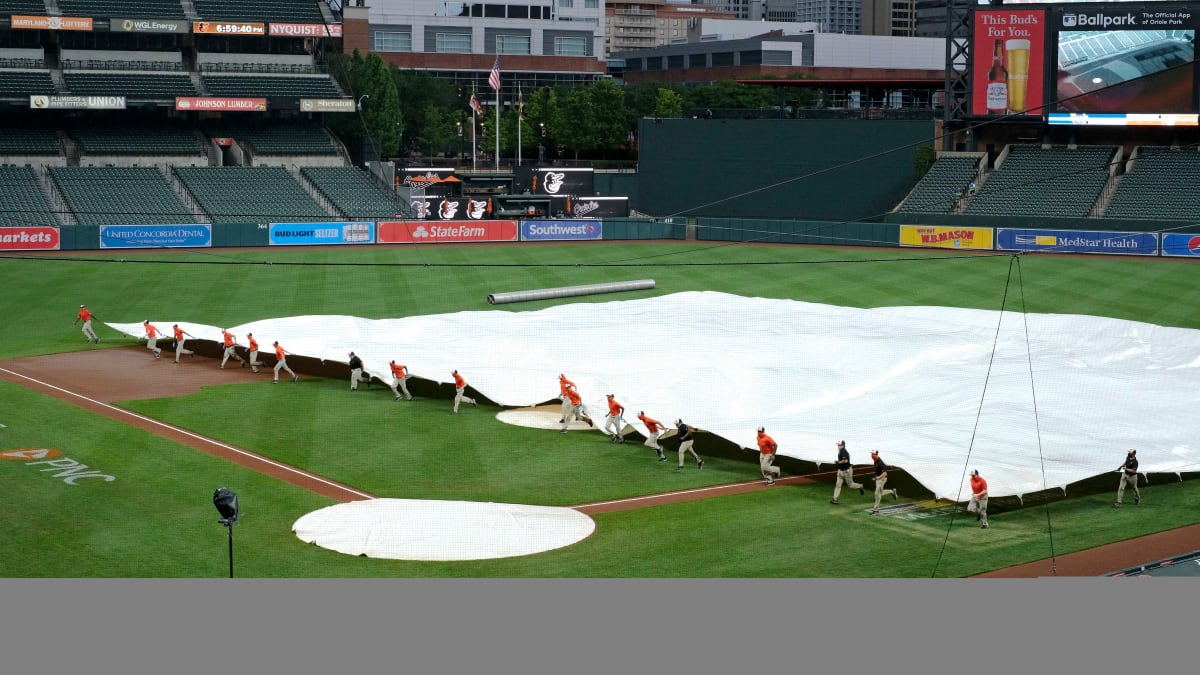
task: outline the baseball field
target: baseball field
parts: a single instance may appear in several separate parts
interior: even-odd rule
[[[785,475],[813,474],[759,490],[757,456],[716,438],[697,440],[705,470],[674,473],[637,442],[617,447],[600,434],[560,434],[501,423],[487,400],[451,416],[452,385],[417,378],[412,402],[398,401],[379,383],[351,394],[346,380],[296,359],[301,381],[271,386],[269,371],[253,377],[247,369],[220,370],[211,354],[155,359],[138,342],[103,325],[163,317],[221,327],[301,314],[393,318],[467,311],[528,311],[568,302],[609,302],[699,289],[858,307],[933,305],[1042,313],[1087,314],[1200,330],[1200,266],[1185,260],[1033,255],[1021,257],[932,251],[671,242],[122,252],[0,257],[0,489],[11,505],[0,512],[6,543],[0,550],[0,577],[215,578],[228,574],[227,535],[210,500],[215,488],[226,485],[239,495],[242,515],[233,532],[238,578],[362,577],[571,578],[711,577],[936,578],[973,576],[1200,523],[1200,484],[1189,474],[1150,477],[1141,506],[1113,509],[1116,473],[1056,492],[993,503],[988,531],[960,509],[937,503],[899,468],[895,479],[909,517],[869,517],[869,497],[843,495],[841,506],[830,505],[829,469],[782,461]],[[339,497],[155,429],[156,422],[375,497],[568,506],[654,496],[639,507],[594,511],[595,532],[579,543],[544,553],[492,560],[425,562],[347,556],[300,541],[290,529],[299,517],[339,501]],[[489,307],[491,293],[647,278],[656,281],[654,290]],[[82,302],[95,314],[100,345],[88,343],[73,320]],[[688,372],[654,373],[686,387]],[[1125,448],[1096,448],[1119,464]],[[677,326],[681,349],[686,349],[687,325]],[[551,377],[545,400],[558,395]]]

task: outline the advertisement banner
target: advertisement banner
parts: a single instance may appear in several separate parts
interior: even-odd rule
[[[445,221],[459,219],[480,220],[489,219],[493,213],[493,205],[490,199],[476,199],[468,197],[444,197],[440,199],[433,197],[427,198],[413,197],[410,202],[418,218],[425,220],[440,220]]]
[[[357,106],[354,99],[323,99],[301,98],[299,101],[299,109],[303,112],[356,112]]]
[[[212,247],[212,226],[207,224],[168,224],[166,225],[117,225],[100,227],[99,238],[101,248],[137,248]]]
[[[342,23],[331,24],[281,23],[269,23],[269,35],[274,36],[311,37],[342,37]]]
[[[259,112],[267,110],[267,98],[235,98],[213,97],[176,97],[175,110],[180,111],[234,111]]]
[[[913,246],[993,250],[993,228],[975,227],[948,227],[901,225],[899,241],[901,246]]]
[[[200,34],[243,35],[266,35],[265,23],[231,22],[198,21],[192,23],[192,32]]]
[[[565,211],[568,217],[581,218],[621,218],[629,216],[628,197],[570,197],[566,198]]]
[[[1069,113],[1053,112],[1048,114],[1048,125],[1102,126],[1153,126],[1157,127],[1196,126],[1200,125],[1200,115],[1181,113],[1159,114],[1133,113]]]
[[[430,197],[443,197],[461,194],[461,180],[454,175],[455,170],[451,168],[421,167],[406,167],[396,175],[397,187],[408,187],[413,198]]]
[[[996,234],[996,249],[1001,250],[1095,253],[1133,255],[1157,255],[1159,246],[1158,233],[1059,230],[1011,229],[1000,228]]]
[[[12,15],[11,20],[11,28],[16,29],[45,30],[60,30],[93,31],[93,19],[80,17],[46,16],[34,16]]]
[[[270,223],[269,228],[269,245],[317,245],[340,244],[369,244],[375,242],[375,224],[371,222],[332,222],[328,223]]]
[[[1200,257],[1200,233],[1163,233],[1162,238],[1162,255],[1174,257]]]
[[[127,100],[125,96],[62,96],[34,95],[30,98],[30,109],[77,109],[100,110],[121,110],[126,109]]]
[[[476,242],[510,242],[518,240],[517,222],[513,220],[484,220],[480,221],[461,221],[439,222],[417,221],[388,221],[378,223],[378,243],[453,243]]]
[[[1042,115],[1045,63],[1045,9],[1006,9],[1001,10],[976,10],[974,16],[972,77],[974,82],[971,106],[974,115]]]
[[[532,192],[536,194],[542,194],[563,196],[568,195],[591,195],[595,192],[594,187],[594,170],[590,168],[550,168],[542,167],[534,170],[532,177]]]
[[[191,25],[187,20],[163,19],[134,19],[112,18],[110,22],[110,32],[158,33],[190,33]]]
[[[55,227],[0,227],[0,250],[7,251],[46,250],[58,250],[60,245],[59,228]]]
[[[602,240],[602,222],[595,220],[525,220],[520,222],[520,241],[573,240]]]

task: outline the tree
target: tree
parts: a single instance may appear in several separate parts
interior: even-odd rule
[[[377,53],[370,53],[364,56],[356,49],[350,56],[336,55],[331,62],[331,72],[345,91],[364,105],[357,114],[331,114],[327,121],[328,126],[340,135],[356,138],[372,138],[378,140],[378,148],[382,157],[393,156],[398,151],[403,118],[400,111],[399,98],[391,66],[385,63]]]
[[[664,88],[658,88],[655,104],[652,117],[659,118],[677,118],[682,116],[683,100],[681,96],[673,90]]]

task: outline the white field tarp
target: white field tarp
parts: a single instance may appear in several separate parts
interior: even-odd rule
[[[610,392],[625,406],[626,420],[635,424],[638,410],[666,422],[678,419],[752,449],[758,426],[765,426],[784,456],[831,464],[836,456],[835,441],[845,439],[855,464],[868,464],[872,448],[890,465],[902,468],[938,497],[962,501],[969,497],[968,472],[977,468],[988,481],[992,497],[1026,494],[1107,473],[1115,475],[1129,448],[1137,448],[1143,474],[1200,471],[1200,331],[1083,315],[1033,314],[939,307],[856,308],[710,292],[686,292],[639,300],[566,304],[535,311],[488,310],[381,320],[329,315],[278,318],[229,327],[241,343],[253,331],[265,357],[276,339],[291,353],[345,363],[350,349],[360,354],[367,372],[390,383],[389,359],[407,365],[414,376],[449,383],[455,368],[484,396],[504,406],[529,406],[557,398],[559,372],[576,382],[585,403],[599,424]],[[168,333],[175,322],[200,339],[220,340],[219,328],[152,316],[150,321]],[[143,334],[140,322],[108,324],[134,337]]]

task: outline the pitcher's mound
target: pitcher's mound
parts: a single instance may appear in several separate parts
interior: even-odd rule
[[[374,499],[339,504],[314,511],[297,520],[292,529],[302,541],[350,555],[403,560],[440,561],[476,560],[521,556],[560,548],[580,541],[594,532],[595,522],[588,516],[571,508],[475,502],[401,499]]]

